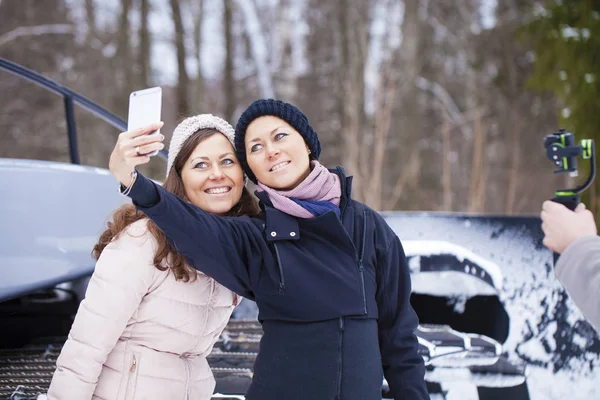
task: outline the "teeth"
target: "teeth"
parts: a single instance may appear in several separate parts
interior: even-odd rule
[[[274,166],[271,170],[274,171],[288,164],[289,162],[287,161],[283,161],[285,162],[282,162]]]
[[[212,194],[216,194],[225,193],[229,191],[229,188],[227,187],[223,187],[219,188],[212,188],[207,190],[207,193]]]

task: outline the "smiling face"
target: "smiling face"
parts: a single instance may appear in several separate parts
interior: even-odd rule
[[[246,130],[245,141],[246,154],[248,165],[259,182],[269,187],[280,190],[292,190],[310,174],[310,167],[309,150],[302,136],[290,125],[281,119],[274,116],[262,116],[251,122]]]
[[[224,135],[216,133],[199,143],[182,166],[180,174],[188,200],[205,211],[221,215],[226,214],[240,199],[244,186],[242,169],[235,155],[233,147],[229,140]]]

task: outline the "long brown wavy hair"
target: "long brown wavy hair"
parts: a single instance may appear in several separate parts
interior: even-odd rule
[[[156,239],[158,246],[153,259],[154,266],[164,272],[168,267],[173,271],[175,278],[186,282],[196,280],[196,271],[188,265],[184,257],[172,248],[163,232],[152,221],[148,219],[148,230]],[[185,200],[189,201],[185,193],[185,189],[181,176],[182,167],[195,149],[200,143],[215,134],[221,134],[220,132],[211,128],[198,130],[183,144],[163,185],[166,190]],[[141,211],[137,211],[132,204],[125,204],[112,213],[112,220],[107,223],[107,228],[100,236],[98,242],[93,248],[92,255],[95,259],[99,258],[103,250],[110,242],[121,234],[126,227],[135,222],[146,217]],[[260,212],[256,201],[244,186],[240,200],[226,215],[231,216],[256,216]],[[162,265],[163,260],[167,260],[166,265]]]

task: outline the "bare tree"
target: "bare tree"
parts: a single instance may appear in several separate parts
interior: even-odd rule
[[[451,165],[452,154],[451,151],[450,128],[450,123],[448,119],[444,119],[442,130],[443,154],[442,160],[443,166],[442,168],[443,172],[442,178],[443,198],[443,211],[452,211],[452,198]]]
[[[487,176],[487,169],[484,156],[486,147],[486,134],[481,117],[478,117],[475,122],[473,148],[471,167],[471,174],[470,187],[468,199],[468,212],[481,212],[484,210],[485,202],[485,196]]]
[[[150,86],[150,72],[151,68],[150,63],[150,57],[151,39],[148,25],[149,13],[149,0],[140,0],[140,19],[139,42],[139,58],[138,63],[140,70],[139,80],[141,84],[140,87],[146,87]]]
[[[115,109],[120,110],[126,110],[127,106],[128,94],[135,88],[133,79],[134,73],[134,62],[135,58],[132,53],[131,36],[131,29],[129,21],[129,16],[132,4],[132,0],[121,0],[121,6],[117,36],[117,47],[113,62],[114,73],[117,78],[117,83],[119,90],[114,91],[113,101]]]
[[[361,163],[369,163],[372,172],[363,185],[365,189],[363,196],[365,201],[368,205],[376,210],[381,210],[383,206],[383,190],[384,184],[383,180],[384,160],[392,123],[395,102],[398,91],[398,79],[393,69],[395,58],[392,54],[382,66],[380,76],[379,85],[376,89],[376,96],[374,122],[374,135],[372,151],[365,151],[369,148],[365,145],[362,154]],[[370,156],[368,160],[364,155],[370,153]],[[363,168],[363,176],[368,176]]]
[[[295,70],[294,45],[298,46],[295,28],[300,24],[303,17],[299,11],[302,11],[302,3],[294,0],[281,0],[280,7],[278,10],[277,22],[275,26],[278,32],[277,39],[279,46],[279,65],[276,66],[278,74],[278,94],[284,99],[291,101],[296,98],[298,89],[297,75]]]
[[[398,83],[398,94],[393,97],[399,100],[393,103],[396,110],[400,109],[399,115],[400,121],[396,120],[395,135],[402,135],[401,144],[395,151],[400,164],[396,162],[392,165],[402,172],[389,178],[394,179],[385,204],[386,209],[392,209],[396,207],[401,195],[407,193],[407,188],[412,188],[410,192],[413,197],[407,200],[411,202],[420,204],[419,178],[421,173],[421,153],[419,142],[423,132],[421,117],[422,110],[418,100],[419,94],[416,84],[422,69],[423,59],[422,39],[421,37],[423,29],[419,12],[420,0],[406,0],[404,4],[404,16],[402,24],[402,42],[399,51],[399,62],[394,64],[396,75],[392,80]],[[378,193],[382,192],[384,186],[381,174]]]
[[[364,193],[362,188],[365,169],[368,168],[368,164],[361,164],[361,142],[365,139],[361,136],[364,126],[364,101],[365,87],[364,83],[365,61],[367,53],[368,33],[368,7],[368,2],[354,2],[346,0],[339,0],[338,4],[340,36],[341,40],[340,47],[341,57],[339,67],[339,76],[342,95],[338,98],[341,127],[340,128],[344,144],[343,163],[350,173],[354,175],[353,187],[357,200],[364,200]]]
[[[202,32],[204,20],[204,0],[190,0],[188,6],[191,10],[193,16],[194,52],[197,64],[195,87],[192,103],[196,109],[203,109],[204,101],[204,80],[202,68],[202,58],[201,54],[202,50]]]
[[[25,36],[36,36],[52,34],[72,34],[73,30],[73,26],[66,24],[52,24],[50,25],[42,25],[19,27],[1,35],[0,36],[0,46],[1,46],[17,38]]]
[[[236,5],[241,12],[244,18],[247,36],[250,44],[250,49],[256,68],[261,97],[266,98],[271,98],[275,97],[275,93],[268,61],[267,40],[262,31],[259,17],[254,2],[247,0],[236,0]]]
[[[497,1],[495,26],[484,29],[480,23],[479,0],[457,2],[424,0],[277,0],[176,1],[124,0],[106,4],[99,1],[25,0],[0,3],[0,56],[22,63],[80,92],[125,118],[129,91],[156,83],[164,88],[166,122],[203,106],[219,107],[230,120],[238,106],[257,97],[279,97],[297,104],[309,117],[323,144],[321,160],[325,165],[342,164],[354,178],[353,195],[378,210],[419,209],[506,213],[537,212],[539,205],[564,178],[553,175],[546,159],[529,154],[541,145],[541,137],[557,128],[556,99],[529,91],[525,85],[533,64],[527,43],[515,41],[514,32],[522,25],[531,3],[525,0]],[[66,161],[65,127],[54,121],[56,113],[63,112],[61,102],[35,93],[20,102],[9,95],[24,89],[9,78],[0,81],[0,98],[7,115],[0,124],[9,128],[1,131],[4,154]],[[203,35],[220,35],[217,31],[203,33],[203,27],[209,20],[203,10],[223,3],[224,73],[210,80],[203,76]],[[80,143],[83,161],[104,167],[116,132],[77,112],[78,126],[85,126]],[[161,40],[177,54],[178,78],[176,89],[152,76],[150,50],[154,40]],[[164,4],[172,10],[175,40],[160,37],[161,29],[148,21],[157,5]],[[56,135],[25,137],[19,131],[47,131],[50,123]],[[187,73],[185,59],[196,58],[195,82]],[[80,32],[87,34],[83,44],[69,38]],[[20,120],[20,130],[11,129],[12,119]],[[160,163],[153,177],[163,178]],[[114,12],[114,21],[98,17]],[[45,149],[32,152],[33,144]],[[29,108],[39,109],[32,118]],[[547,192],[535,188],[548,187]]]
[[[234,48],[232,27],[233,23],[233,17],[232,0],[224,0],[223,24],[224,28],[225,44],[225,54],[224,77],[223,86],[224,84],[225,104],[225,109],[224,114],[227,119],[233,119],[236,106],[236,94],[235,90],[236,84],[234,76]]]
[[[85,0],[86,21],[88,30],[87,33],[87,39],[88,43],[92,39],[98,37],[97,26],[95,9],[94,0]]]
[[[190,114],[190,107],[188,97],[189,82],[190,82],[188,74],[187,75],[186,64],[185,32],[182,20],[181,11],[179,0],[170,0],[171,9],[175,32],[175,43],[177,58],[178,75],[177,88],[177,114],[181,116],[186,116]]]

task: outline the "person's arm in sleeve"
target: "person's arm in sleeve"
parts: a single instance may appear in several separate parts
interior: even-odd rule
[[[253,299],[252,282],[257,279],[262,261],[263,254],[270,254],[265,242],[261,240],[262,232],[246,217],[221,217],[207,212],[179,198],[139,173],[128,194],[135,206],[152,220],[165,234],[175,249],[187,259],[190,265],[211,277],[224,286],[244,297]]]
[[[555,273],[558,279],[565,288],[569,295],[580,309],[587,320],[598,330],[600,329],[600,237],[596,236],[585,236],[570,244],[559,258],[555,267]]]
[[[378,252],[377,263],[378,284],[376,296],[379,313],[379,339],[384,375],[389,385],[394,399],[399,400],[409,399],[414,400],[430,399],[424,379],[425,371],[423,359],[418,353],[418,340],[415,334],[418,324],[418,318],[410,303],[411,286],[410,273],[405,254],[399,239],[394,234],[386,250]]]
[[[80,400],[91,399],[96,387],[103,365],[150,286],[156,269],[152,263],[154,249],[148,236],[132,237],[125,230],[120,237],[105,247],[97,263],[86,292],[85,298],[81,303],[66,342],[57,360],[57,366],[48,393],[48,400]]]

